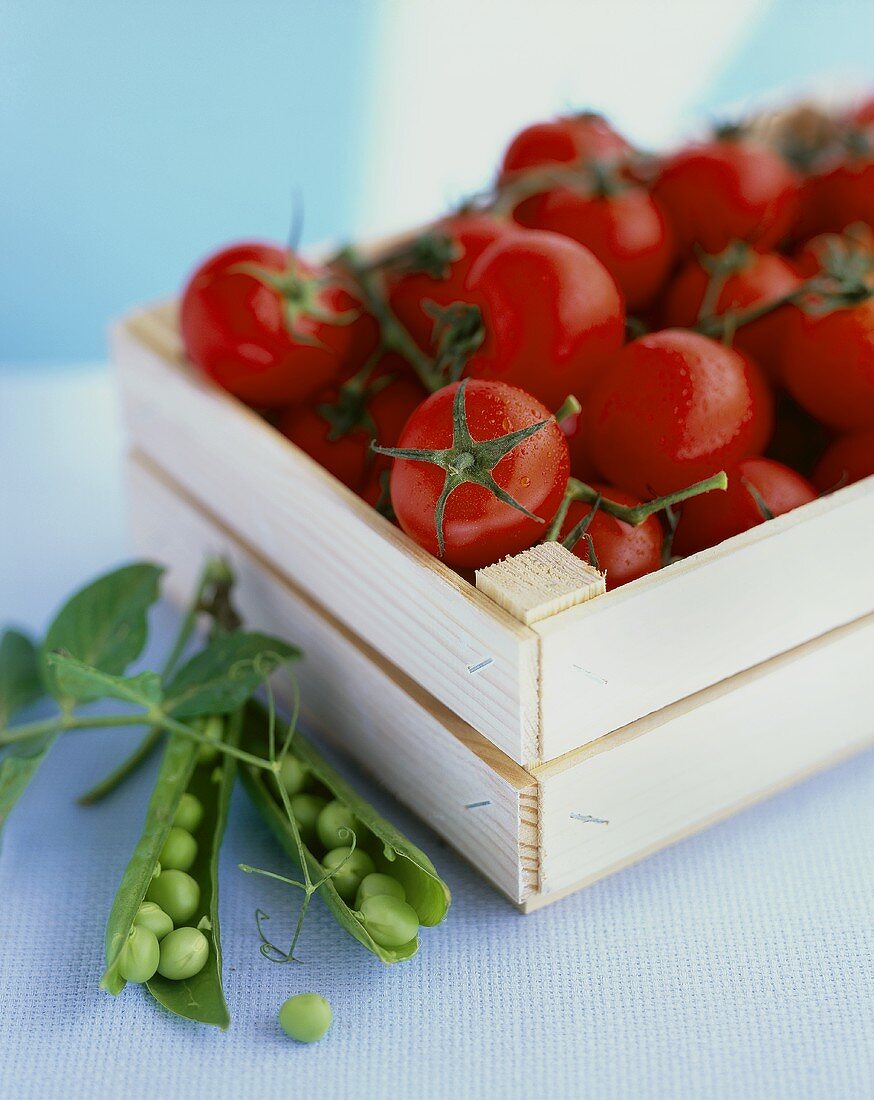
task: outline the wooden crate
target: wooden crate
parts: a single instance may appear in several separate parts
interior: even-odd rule
[[[578,888],[873,742],[874,720],[863,703],[874,647],[874,578],[869,566],[874,517],[874,479],[859,483],[640,581],[526,626],[419,548],[249,410],[193,372],[184,361],[171,305],[136,314],[115,328],[113,342],[129,436],[132,518],[139,549],[171,565],[171,591],[186,593],[206,552],[228,553],[239,573],[241,603],[249,623],[295,639],[307,653],[301,681],[309,720],[370,770],[526,911]]]

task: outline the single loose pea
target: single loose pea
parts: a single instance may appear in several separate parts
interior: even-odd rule
[[[406,894],[403,885],[391,876],[381,873],[370,873],[365,876],[360,883],[356,897],[355,908],[360,910],[363,902],[366,898],[376,896],[392,896],[402,901],[406,901]]]
[[[318,816],[317,825],[317,832],[319,839],[326,849],[330,850],[351,843],[351,831],[354,831],[355,820],[350,810],[341,801],[333,800],[327,803]]]
[[[163,871],[157,878],[152,879],[145,897],[160,906],[176,926],[182,925],[196,914],[200,901],[200,888],[197,882],[184,871],[173,869]]]
[[[290,805],[302,838],[307,845],[311,844],[318,838],[316,829],[318,817],[327,804],[326,799],[318,795],[303,793],[290,797]]]
[[[282,761],[278,775],[278,779],[289,796],[300,793],[305,787],[308,780],[308,771],[298,758],[289,752]]]
[[[176,929],[162,940],[160,946],[160,959],[157,967],[158,971],[163,977],[174,980],[188,979],[199,973],[205,967],[209,954],[209,943],[205,935],[199,929],[191,927],[181,927]]]
[[[133,922],[135,926],[142,926],[154,934],[159,941],[174,929],[173,921],[157,904],[151,901],[144,901],[139,907],[137,914]]]
[[[285,1001],[280,1009],[279,1016],[280,1025],[289,1037],[303,1043],[310,1043],[320,1040],[328,1031],[332,1022],[332,1010],[327,1000],[319,994],[307,993],[294,996]]]
[[[173,825],[192,833],[196,831],[202,820],[204,811],[201,801],[195,796],[187,792],[182,795],[173,820]]]
[[[381,946],[388,948],[397,948],[405,945],[416,937],[419,927],[418,915],[406,902],[388,895],[375,895],[364,900],[358,914],[366,930],[374,941]]]
[[[339,871],[331,877],[331,881],[342,899],[349,904],[353,901],[363,878],[375,871],[375,866],[370,856],[360,849],[353,849],[349,846],[334,848],[323,857],[322,864],[326,871],[331,871],[343,865]]]
[[[124,980],[136,983],[142,983],[151,979],[158,968],[160,952],[158,940],[154,933],[145,927],[135,924],[132,928],[119,957],[118,968],[119,973]]]

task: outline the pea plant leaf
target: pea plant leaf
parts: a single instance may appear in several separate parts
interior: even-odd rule
[[[0,758],[0,834],[13,808],[35,774],[41,763],[59,735],[54,733],[8,748]]]
[[[148,708],[161,702],[162,688],[160,676],[156,673],[147,671],[131,677],[114,676],[61,653],[49,653],[45,659],[47,667],[53,676],[55,684],[64,697],[77,702],[102,698],[119,699],[137,706]]]
[[[77,593],[64,605],[48,629],[42,648],[43,668],[47,686],[66,708],[74,701],[58,686],[54,671],[48,667],[47,656],[58,650],[95,669],[117,676],[122,674],[128,666],[142,651],[148,633],[147,612],[158,597],[162,568],[146,561],[122,567],[99,578]],[[99,692],[95,695],[79,695],[76,700],[80,703],[100,696]]]
[[[0,729],[5,728],[14,715],[43,696],[45,690],[41,678],[37,650],[33,643],[25,634],[13,629],[7,629],[0,638]]]
[[[271,673],[284,664],[300,657],[300,650],[274,637],[252,632],[217,635],[198,653],[174,675],[165,689],[164,712],[175,718],[188,718],[208,714],[226,714],[241,707]]]

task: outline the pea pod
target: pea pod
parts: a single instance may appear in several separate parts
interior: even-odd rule
[[[364,835],[358,835],[358,844],[371,855],[378,871],[389,874],[403,885],[409,903],[423,926],[437,926],[445,917],[451,900],[448,888],[440,878],[429,858],[367,803],[300,733],[295,733],[292,752],[302,761],[313,777],[333,798],[345,804],[364,827]],[[263,771],[245,766],[241,770],[242,781],[253,802],[285,851],[298,863],[298,851],[293,830],[269,779]],[[329,879],[318,890],[341,926],[385,963],[394,963],[412,957],[419,948],[418,936],[400,948],[387,948],[375,943],[353,911],[342,899]],[[267,716],[258,704],[250,703],[246,710],[242,745],[250,751],[265,755]],[[324,868],[307,847],[308,870],[314,880],[323,876]]]
[[[217,761],[199,762],[200,745],[182,735],[173,735],[168,742],[147,812],[145,826],[119,887],[106,929],[107,968],[100,985],[115,995],[126,985],[119,972],[119,957],[159,863],[159,858],[183,795],[187,792],[199,800],[205,812],[197,830],[198,852],[188,872],[201,887],[197,917],[210,945],[210,953],[205,967],[191,979],[173,981],[156,974],[145,984],[154,998],[170,1011],[185,1018],[226,1028],[230,1019],[222,988],[218,903],[218,854],[227,818],[229,800],[236,772],[236,761],[227,754]],[[239,738],[240,717],[234,714],[228,721],[224,740],[234,745]]]

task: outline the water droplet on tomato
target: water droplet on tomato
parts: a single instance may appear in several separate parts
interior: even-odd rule
[[[524,475],[521,479],[521,485],[526,488],[530,486],[531,482],[530,478]]]
[[[511,428],[512,423],[509,417],[505,417],[502,422],[502,427],[505,432],[509,432]]]

